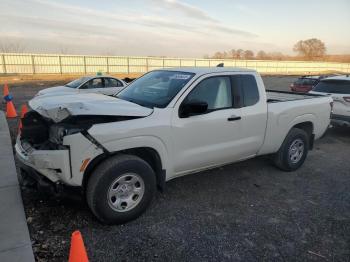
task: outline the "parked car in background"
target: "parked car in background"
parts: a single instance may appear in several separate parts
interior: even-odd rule
[[[291,91],[295,92],[306,93],[310,91],[316,85],[317,85],[320,80],[321,79],[325,77],[323,76],[303,76],[299,78],[298,79],[298,80],[291,84],[290,87]]]
[[[341,76],[336,76],[327,78],[320,81],[313,89],[310,93],[314,94],[318,94],[329,95],[333,98],[333,112],[331,117],[331,121],[333,125],[347,126],[350,127],[350,75],[343,75]]]
[[[55,193],[59,188],[70,186],[81,188],[92,211],[100,221],[110,224],[128,222],[143,213],[151,201],[156,191],[157,186],[163,188],[165,182],[174,178],[212,168],[262,155],[271,155],[277,167],[285,171],[293,171],[301,167],[313,145],[314,140],[321,137],[329,126],[332,98],[324,96],[273,91],[267,91],[259,74],[255,71],[247,69],[215,67],[217,68],[178,68],[152,71],[135,80],[115,97],[96,94],[85,94],[77,96],[66,96],[63,104],[55,96],[33,98],[29,103],[31,109],[23,119],[23,125],[15,147],[17,156],[22,164],[21,170],[33,179],[52,187]]]
[[[86,76],[72,81],[62,86],[58,86],[44,89],[38,92],[36,96],[49,95],[62,95],[67,94],[88,93],[99,93],[107,95],[113,95],[117,93],[123,89],[127,84],[123,80],[109,76]]]

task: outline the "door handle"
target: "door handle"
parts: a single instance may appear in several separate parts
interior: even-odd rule
[[[234,121],[241,120],[241,117],[240,116],[236,116],[234,115],[230,117],[226,120],[230,121]]]

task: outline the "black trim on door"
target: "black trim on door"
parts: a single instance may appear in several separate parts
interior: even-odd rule
[[[229,121],[234,121],[241,120],[241,117],[239,116],[232,116],[227,119]]]

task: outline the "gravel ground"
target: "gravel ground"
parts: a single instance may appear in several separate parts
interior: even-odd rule
[[[125,225],[115,226],[104,226],[98,223],[89,211],[84,201],[58,200],[23,187],[22,194],[35,254],[37,261],[62,261],[67,259],[70,236],[75,229],[81,230],[91,261],[200,261],[206,260],[220,261],[350,261],[350,161],[350,129],[329,129],[324,138],[316,142],[303,167],[292,173],[286,173],[278,170],[270,164],[269,160],[262,157],[234,164],[217,169],[176,179],[167,183],[165,193],[158,193],[150,208],[138,219]],[[41,89],[59,83],[45,82],[32,82],[11,85],[10,89],[17,108]],[[263,77],[268,89],[286,90],[295,77]],[[17,128],[17,120],[9,120],[11,131],[14,138]]]

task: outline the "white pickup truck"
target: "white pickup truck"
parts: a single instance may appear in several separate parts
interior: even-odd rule
[[[320,138],[326,130],[330,122],[331,106],[332,98],[324,96],[271,91],[266,92],[261,77],[253,70],[233,68],[177,68],[151,71],[133,82],[115,97],[98,94],[66,95],[63,101],[55,97],[36,97],[29,102],[31,109],[23,118],[23,126],[15,147],[24,174],[35,179],[39,185],[53,185],[56,193],[62,187],[78,187],[86,197],[88,205],[99,220],[109,224],[122,223],[134,219],[146,209],[158,187],[163,188],[165,181],[181,176],[251,158],[260,155],[271,155],[277,167],[286,171],[296,170],[302,165],[314,140]]]

